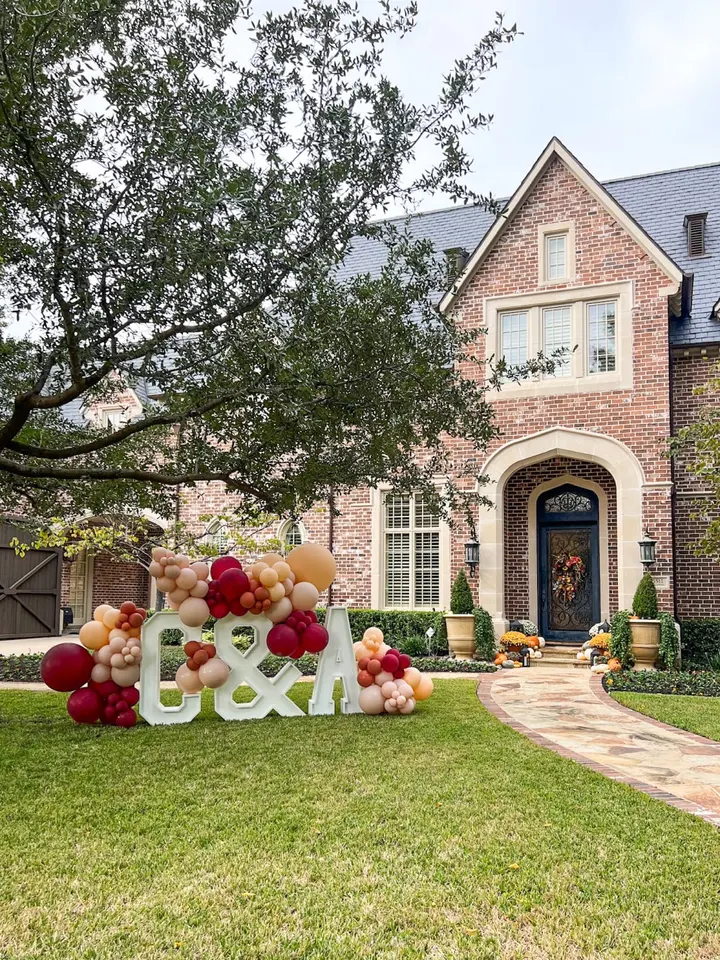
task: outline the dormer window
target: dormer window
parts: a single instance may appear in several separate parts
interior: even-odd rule
[[[127,410],[120,406],[114,406],[112,407],[107,407],[102,410],[101,417],[102,426],[110,429],[114,432],[124,426],[128,421]]]
[[[547,275],[546,280],[558,280],[565,279],[567,275],[567,233],[561,233],[559,234],[551,234],[546,236],[546,256],[545,258]]]
[[[700,257],[706,255],[705,244],[705,229],[707,213],[699,213],[685,215],[684,224],[687,234],[688,256],[693,257]]]
[[[575,231],[574,222],[568,221],[541,225],[538,229],[538,279],[540,285],[566,283],[575,280]]]

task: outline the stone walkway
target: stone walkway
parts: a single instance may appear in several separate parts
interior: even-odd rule
[[[482,676],[478,688],[479,699],[500,720],[529,737],[533,741],[611,778],[630,785],[673,806],[696,815],[720,828],[720,743],[683,731],[637,713],[617,703],[605,693],[599,677],[578,669],[536,671],[531,669]]]

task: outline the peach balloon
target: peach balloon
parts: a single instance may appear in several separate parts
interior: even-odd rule
[[[227,680],[230,673],[230,669],[226,663],[218,657],[213,657],[200,667],[199,673],[199,677],[203,684],[211,689],[215,689],[223,685]]]
[[[120,668],[125,665],[125,661],[124,656],[122,652],[118,652],[111,655],[110,666],[114,668]]]
[[[135,664],[118,667],[111,667],[111,678],[114,682],[123,687],[133,686],[140,679],[140,666]]]
[[[93,619],[99,622],[103,622],[104,614],[110,610],[114,608],[109,604],[102,604],[95,608],[93,615]]]
[[[257,561],[251,565],[250,570],[250,575],[251,579],[255,579],[259,581],[259,575],[268,565],[263,561]]]
[[[127,642],[127,638],[123,633],[123,637],[114,637],[110,641],[108,645],[111,653],[118,653],[122,651]]]
[[[157,578],[163,576],[164,572],[164,568],[158,561],[153,561],[149,564],[148,571],[152,577]]]
[[[286,596],[290,595],[294,587],[294,581],[288,578],[283,581],[284,592]]]
[[[387,698],[394,697],[398,691],[396,685],[394,681],[388,681],[382,685],[382,690],[383,696]]]
[[[386,683],[394,679],[392,674],[387,671],[381,670],[382,671],[375,676],[375,684],[381,687]]]
[[[292,612],[292,604],[288,598],[283,597],[276,602],[271,603],[270,607],[265,611],[265,615],[272,623],[279,623],[283,622],[289,617]]]
[[[196,573],[188,567],[181,569],[176,581],[177,588],[189,591],[197,584],[198,580]]]
[[[306,611],[314,609],[319,600],[319,595],[317,587],[312,582],[300,582],[296,583],[290,597],[292,603],[293,609],[298,610]]]
[[[358,701],[360,707],[365,714],[372,715],[376,715],[381,714],[384,710],[385,700],[380,689],[376,684],[362,688],[359,694]]]
[[[179,610],[180,605],[171,600],[168,599],[168,605],[170,609],[175,611]]]
[[[209,607],[205,600],[201,598],[194,598],[190,597],[181,603],[178,610],[181,620],[186,626],[195,627],[201,626],[207,619],[210,615]]]
[[[189,591],[190,597],[204,598],[207,594],[210,586],[206,580],[197,580],[196,585]]]
[[[189,590],[182,589],[176,588],[168,594],[168,598],[174,602],[180,604],[184,602],[190,595]]]
[[[363,641],[370,641],[374,644],[381,644],[384,639],[384,634],[378,627],[369,627],[363,635]]]
[[[109,642],[108,644],[96,650],[94,656],[96,663],[108,666],[110,665],[110,660],[114,652],[111,647]]]
[[[162,592],[167,593],[175,589],[175,580],[163,575],[163,577],[157,578],[156,583],[157,589]]]
[[[277,602],[285,597],[285,589],[282,583],[277,583],[274,585],[269,587],[268,590],[270,598],[273,602]]]
[[[98,683],[102,683],[110,679],[111,673],[111,667],[102,663],[96,663],[91,672],[91,680],[92,680]]]
[[[319,544],[311,543],[305,543],[294,548],[288,556],[286,561],[298,580],[312,583],[321,592],[328,588],[335,578],[336,574],[336,563],[334,557],[327,548]]]
[[[177,554],[175,557],[175,561],[176,565],[181,569],[189,568],[190,564],[189,557],[183,554]]]
[[[207,563],[201,561],[197,561],[190,564],[190,568],[195,572],[198,581],[207,580],[209,576],[209,567]]]
[[[269,552],[260,558],[261,562],[265,563],[266,565],[271,566],[279,562],[284,562],[284,558],[279,554],[275,552]]]
[[[261,584],[266,587],[269,588],[276,585],[279,579],[278,573],[271,567],[267,567],[261,570],[258,578]]]
[[[199,693],[203,688],[203,684],[199,676],[199,671],[192,671],[183,663],[176,672],[175,681],[180,690],[186,694],[192,694]]]
[[[291,569],[285,560],[281,560],[273,564],[273,568],[278,575],[278,579],[282,581],[288,578],[291,573]]]
[[[176,564],[170,564],[165,566],[164,572],[164,576],[171,579],[176,580],[180,573],[180,567]]]
[[[125,633],[126,638],[134,638],[139,639],[141,635],[141,628],[132,628]]]
[[[426,675],[422,675],[420,681],[417,686],[414,687],[415,695],[415,699],[418,701],[423,701],[429,698],[433,691],[433,679]]]
[[[389,653],[390,648],[387,644],[383,642],[377,649],[375,655],[381,659],[388,651]]]
[[[406,698],[414,697],[414,691],[410,684],[403,679],[397,681],[397,685],[398,693]]]
[[[353,649],[356,661],[358,661],[364,658],[370,658],[374,652],[369,650],[362,641],[355,641],[353,644]]]
[[[168,552],[166,548],[159,546],[152,549],[152,557],[154,561],[159,562],[163,558],[167,556]]]
[[[411,666],[406,669],[404,673],[403,679],[412,689],[414,691],[422,678],[422,675],[418,669]]]
[[[399,712],[402,714],[408,714],[412,713],[415,707],[416,703],[416,699],[410,696],[402,706],[399,706]]]
[[[104,624],[94,620],[84,623],[79,632],[79,640],[85,647],[91,650],[96,650],[108,644],[109,640],[109,630]]]

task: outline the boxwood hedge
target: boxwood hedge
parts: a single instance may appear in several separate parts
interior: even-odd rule
[[[603,676],[603,685],[608,692],[624,692],[687,695],[710,697],[720,697],[720,673],[707,671],[692,672],[684,671],[628,671]]]

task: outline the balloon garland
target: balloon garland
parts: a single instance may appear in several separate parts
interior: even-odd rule
[[[139,679],[142,655],[141,628],[147,616],[147,611],[128,600],[118,608],[104,603],[95,609],[92,620],[82,625],[79,635],[80,643],[66,642],[52,647],[44,656],[41,665],[42,679],[51,689],[62,692],[72,692],[67,702],[67,713],[79,724],[101,723],[122,727],[133,727],[138,720],[134,708],[139,700],[139,692],[135,685]]]
[[[357,680],[362,689],[359,696],[359,704],[363,712],[370,715],[389,714],[411,714],[415,708],[417,701],[428,699],[433,691],[433,680],[413,667],[411,657],[385,644],[383,632],[378,627],[370,627],[365,632],[362,640],[353,644],[358,669]]]

